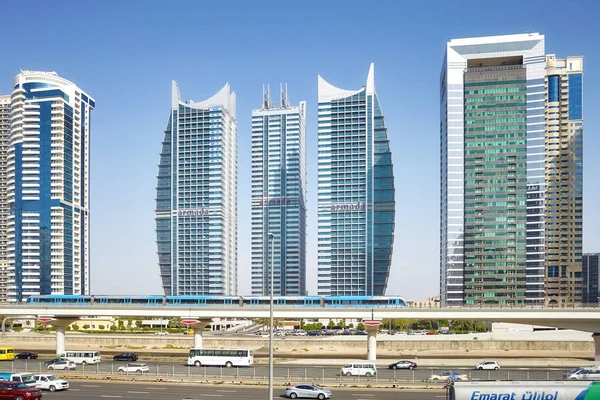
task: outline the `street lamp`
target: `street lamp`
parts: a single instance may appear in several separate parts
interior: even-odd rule
[[[271,241],[271,258],[270,281],[270,313],[269,322],[270,326],[269,341],[269,372],[268,395],[268,400],[273,400],[273,337],[274,337],[273,333],[274,328],[273,319],[273,312],[274,302],[273,298],[274,284],[274,241],[275,237],[274,234],[269,232],[268,237]]]

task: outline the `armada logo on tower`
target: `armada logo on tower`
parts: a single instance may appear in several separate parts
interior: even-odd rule
[[[202,208],[198,209],[191,209],[177,210],[176,212],[178,217],[187,217],[202,216],[209,215],[209,209],[205,208]]]
[[[366,210],[366,206],[365,203],[358,201],[360,202],[354,203],[342,203],[332,204],[331,207],[331,211],[362,211]]]

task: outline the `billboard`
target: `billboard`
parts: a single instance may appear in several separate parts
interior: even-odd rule
[[[502,382],[498,381],[493,382],[474,381],[470,382],[455,382],[449,388],[449,399],[452,400],[600,400],[600,382],[564,381],[506,381]]]

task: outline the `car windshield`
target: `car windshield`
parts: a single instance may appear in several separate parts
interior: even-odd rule
[[[58,380],[58,378],[52,375],[48,376],[45,377],[50,381],[54,381]]]
[[[29,387],[24,383],[20,383],[13,386],[16,388],[19,389],[26,389]]]
[[[578,372],[578,370],[579,372],[581,368],[576,368],[572,369],[570,372],[569,370],[569,374],[573,374]]]
[[[22,377],[22,381],[25,383],[30,383],[35,382],[33,375],[23,375]]]

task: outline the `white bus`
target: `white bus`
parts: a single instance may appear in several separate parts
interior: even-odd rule
[[[88,351],[66,351],[59,356],[63,357],[76,363],[77,364],[84,364],[82,365],[91,364],[96,364],[101,362],[101,357],[99,351],[92,351],[86,350]]]
[[[203,366],[247,367],[253,364],[253,350],[227,349],[190,349],[188,359],[188,365]]]

